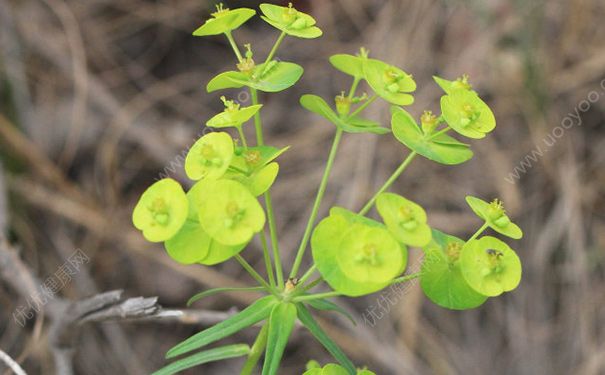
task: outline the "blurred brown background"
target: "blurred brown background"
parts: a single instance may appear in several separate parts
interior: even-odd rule
[[[524,263],[524,279],[517,291],[489,301],[477,310],[462,312],[446,311],[429,302],[416,284],[385,305],[378,295],[339,301],[359,319],[357,328],[339,317],[324,315],[331,333],[358,364],[365,364],[380,374],[605,374],[605,131],[605,4],[603,0],[536,1],[476,0],[319,0],[294,2],[315,16],[325,36],[310,41],[287,38],[277,56],[304,65],[305,74],[297,86],[279,95],[261,95],[268,142],[275,146],[294,146],[281,159],[281,174],[273,191],[284,257],[290,262],[308,216],[334,129],[297,105],[300,94],[312,92],[329,99],[350,85],[349,78],[331,68],[326,58],[335,52],[353,53],[365,45],[373,56],[397,65],[414,75],[419,87],[411,113],[438,108],[439,90],[430,77],[435,73],[452,79],[465,72],[494,110],[499,126],[486,140],[472,142],[476,157],[462,166],[446,167],[418,158],[392,189],[426,206],[432,226],[466,238],[480,225],[463,200],[466,194],[503,198],[509,213],[525,230],[525,239],[511,243]],[[27,300],[27,287],[36,287],[27,271],[42,281],[55,274],[79,248],[89,258],[58,294],[62,299],[77,300],[104,291],[123,288],[125,297],[158,296],[163,307],[182,309],[188,297],[199,290],[251,281],[233,261],[214,268],[177,266],[159,247],[145,242],[132,227],[129,214],[139,194],[163,172],[186,183],[180,164],[186,148],[203,132],[203,123],[222,107],[218,93],[205,94],[204,86],[214,74],[234,67],[233,56],[224,37],[194,38],[190,33],[207,18],[215,3],[202,0],[146,1],[142,0],[0,0],[0,227],[12,245],[2,244],[0,255],[0,348],[19,361],[30,374],[53,374],[60,343],[53,334],[53,303],[21,327],[12,316]],[[162,365],[165,350],[233,308],[241,309],[250,297],[237,294],[209,298],[195,307],[196,313],[208,313],[208,320],[94,323],[77,328],[79,333],[66,345],[76,349],[73,360],[76,374],[146,374]],[[358,209],[408,152],[390,136],[345,136],[321,213],[334,204]],[[306,333],[297,332],[288,348],[281,373],[301,374],[307,359],[330,360],[323,349]],[[235,33],[239,45],[250,42],[261,61],[279,34],[257,17]],[[197,369],[189,373],[236,374],[241,363],[235,360]],[[368,114],[388,125],[388,107],[382,103],[373,105]],[[383,316],[374,327],[365,323],[361,314],[379,306]],[[262,262],[257,242],[242,254],[260,267]],[[227,5],[257,7],[257,1],[226,1]],[[236,337],[240,341],[253,341],[254,328]],[[24,268],[15,268],[13,252]]]

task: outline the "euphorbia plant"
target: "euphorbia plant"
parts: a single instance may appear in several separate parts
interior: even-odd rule
[[[201,292],[190,299],[192,303],[206,296],[228,290],[263,292],[263,296],[234,316],[191,337],[169,350],[167,359],[183,356],[156,373],[169,374],[207,362],[240,356],[248,356],[240,374],[251,374],[264,354],[262,375],[276,374],[285,348],[297,320],[318,340],[339,363],[308,367],[306,374],[372,374],[369,370],[359,370],[321,328],[313,316],[312,310],[343,311],[328,298],[339,296],[357,297],[376,292],[390,285],[420,278],[421,288],[432,302],[449,309],[467,309],[477,307],[492,297],[513,289],[520,283],[521,265],[516,253],[501,240],[480,234],[488,227],[503,235],[517,239],[523,236],[520,228],[510,221],[499,199],[489,203],[474,197],[466,197],[470,207],[485,223],[467,241],[430,227],[425,210],[416,202],[387,191],[417,155],[444,165],[462,164],[473,157],[470,146],[453,137],[482,138],[496,127],[493,113],[472,88],[466,75],[452,82],[435,76],[436,82],[445,92],[440,101],[441,116],[426,110],[418,121],[401,106],[412,105],[416,84],[412,76],[395,66],[371,57],[363,47],[358,55],[336,54],[329,61],[338,70],[353,77],[350,89],[336,96],[333,106],[317,95],[302,95],[300,105],[335,125],[335,135],[309,219],[288,276],[284,277],[270,190],[279,172],[277,158],[288,149],[269,146],[264,143],[261,113],[266,110],[259,102],[258,91],[270,93],[282,91],[294,85],[302,77],[303,67],[274,58],[284,37],[315,38],[323,34],[312,17],[293,8],[261,4],[262,19],[281,32],[264,63],[256,64],[250,44],[243,55],[231,32],[257,13],[251,9],[229,10],[220,5],[210,19],[193,34],[199,36],[225,34],[237,58],[234,70],[218,74],[207,85],[208,92],[227,89],[248,89],[253,103],[246,107],[222,96],[225,110],[209,119],[206,125],[221,130],[204,135],[191,148],[185,161],[185,173],[195,183],[187,193],[176,180],[164,179],[153,184],[142,196],[133,213],[133,223],[150,242],[163,242],[169,255],[179,263],[213,265],[234,258],[258,284],[244,288],[225,287]],[[315,223],[343,133],[391,134],[410,151],[392,175],[358,212],[333,206],[326,217]],[[220,346],[209,349],[205,347],[257,323],[262,327],[254,343]],[[365,109],[379,98],[391,104],[391,129],[362,116]],[[260,273],[240,255],[255,235],[260,237],[266,269]],[[405,275],[409,247],[419,248],[425,253],[421,272]],[[257,142],[251,146],[242,128],[253,119]],[[312,265],[303,273],[299,273],[309,242],[312,250]],[[366,217],[375,205],[381,221]],[[358,94],[360,85],[365,82],[371,94]],[[314,292],[315,288],[327,284],[328,292]],[[224,129],[236,128],[237,140]]]

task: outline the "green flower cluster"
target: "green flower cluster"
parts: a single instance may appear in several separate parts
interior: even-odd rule
[[[224,132],[214,132],[201,137],[190,149],[185,160],[185,172],[190,179],[196,182],[186,194],[179,183],[172,179],[163,179],[151,185],[141,197],[133,212],[133,223],[150,242],[163,242],[169,255],[178,262],[185,264],[199,263],[209,265],[220,263],[239,253],[248,243],[254,235],[263,229],[265,222],[265,213],[256,197],[268,190],[275,180],[279,169],[274,159],[285,151],[266,146],[260,147],[237,147],[230,135]],[[221,117],[220,123],[229,126],[241,127],[260,107],[239,109],[230,104],[230,108],[213,118],[210,123]]]
[[[401,106],[413,105],[416,83],[412,76],[397,66],[374,58],[363,47],[357,55],[335,54],[329,60],[336,69],[352,77],[350,89],[335,96],[332,105],[317,95],[307,94],[300,98],[301,106],[335,125],[334,138],[311,211],[288,277],[283,272],[276,222],[270,190],[279,172],[278,157],[289,149],[267,146],[264,141],[259,92],[275,93],[293,86],[303,75],[302,66],[276,58],[277,50],[286,36],[308,39],[323,35],[313,17],[292,7],[261,4],[262,19],[279,31],[279,36],[264,61],[256,64],[251,44],[244,44],[244,54],[231,33],[257,13],[247,8],[231,10],[219,5],[209,19],[193,33],[197,36],[225,35],[237,59],[234,69],[218,74],[207,83],[207,91],[247,88],[252,104],[246,107],[222,95],[224,110],[208,119],[206,125],[219,131],[205,134],[189,149],[184,165],[185,175],[194,182],[187,192],[173,179],[158,180],[144,192],[133,210],[133,224],[150,242],[163,242],[168,255],[179,263],[213,265],[234,257],[258,284],[247,287],[223,287],[203,291],[190,298],[189,304],[220,292],[253,291],[265,294],[233,316],[188,338],[168,351],[167,358],[186,357],[176,360],[153,374],[169,375],[207,362],[246,356],[240,375],[251,375],[263,356],[262,375],[276,375],[295,323],[299,322],[322,344],[338,363],[321,366],[315,361],[307,365],[305,375],[375,375],[367,369],[358,369],[315,320],[312,310],[337,312],[351,318],[343,309],[328,299],[337,296],[360,296],[379,291],[390,285],[420,278],[421,289],[431,301],[446,308],[459,310],[477,307],[490,298],[515,289],[520,282],[522,270],[519,258],[507,244],[494,237],[481,235],[486,228],[513,239],[522,238],[522,230],[511,221],[499,199],[489,202],[469,196],[466,202],[484,223],[467,241],[432,228],[423,207],[409,199],[388,191],[417,155],[445,165],[459,165],[474,157],[470,147],[451,134],[473,139],[483,138],[496,127],[493,112],[472,88],[467,76],[451,81],[438,77],[433,78],[445,93],[440,100],[440,115],[426,109],[417,120]],[[333,206],[326,218],[317,219],[342,137],[346,133],[391,134],[410,150],[402,163],[361,209],[356,212]],[[262,247],[266,278],[239,254],[257,233]],[[260,323],[261,329],[253,344],[234,344],[202,349],[241,330]],[[391,128],[383,127],[379,122],[362,117],[363,112],[376,100],[383,100],[390,106]],[[409,252],[418,247],[424,254],[421,272],[405,275]],[[244,125],[253,120],[256,144],[250,146],[245,138]],[[307,271],[299,274],[309,242],[314,259]],[[366,216],[374,206],[380,221]],[[314,291],[324,283],[332,289],[325,292]],[[236,131],[240,138],[235,140],[227,131]],[[270,244],[265,233],[266,223],[270,237]],[[257,200],[263,194],[264,206]]]

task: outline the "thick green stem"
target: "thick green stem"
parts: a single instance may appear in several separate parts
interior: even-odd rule
[[[489,227],[489,224],[486,222],[466,241],[469,242],[475,239]]]
[[[226,31],[225,34],[236,56],[238,60],[238,62],[242,62],[243,58],[238,46],[237,45],[232,35],[231,31]]]
[[[264,229],[259,233],[263,250],[263,256],[268,277],[271,286],[276,286],[272,264],[271,258],[269,252],[266,236]]]
[[[321,293],[295,297],[291,300],[294,302],[299,302],[312,300],[328,298],[340,296],[342,294],[339,292],[333,291],[331,292]]]
[[[259,333],[242,368],[240,375],[251,375],[256,367],[259,360],[265,349],[267,343],[268,329],[268,323],[264,324]]]
[[[396,284],[412,280],[417,278],[421,276],[421,272],[420,272],[412,274],[408,275],[407,275],[397,278],[396,278],[392,281],[391,281],[390,285]]]
[[[342,137],[343,132],[341,129],[337,129],[329,155],[328,159],[312,210],[301,242],[297,252],[293,267],[290,273],[290,278],[296,277],[302,261],[304,253],[311,235],[311,234],[326,188],[331,170],[333,166],[338,147]]]
[[[371,208],[374,204],[378,196],[387,190],[397,179],[403,172],[411,162],[417,154],[417,153],[413,151],[407,157],[398,168],[385,183],[371,199],[367,203],[359,212],[360,215],[366,215]]]
[[[258,283],[264,287],[269,291],[274,294],[277,292],[274,287],[271,287],[263,278],[245,259],[240,256],[242,255],[236,254],[235,258],[240,264]]]

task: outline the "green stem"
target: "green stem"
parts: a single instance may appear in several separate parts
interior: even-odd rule
[[[435,138],[440,135],[447,133],[447,132],[452,129],[448,126],[446,126],[446,127],[435,133],[431,135],[428,139],[429,140],[431,140]]]
[[[278,288],[283,289],[284,287],[284,281],[283,274],[282,265],[280,257],[279,245],[277,235],[276,221],[275,218],[270,191],[268,191],[264,194],[269,226],[275,266],[275,271],[277,282]]]
[[[258,110],[254,116],[254,121],[256,134],[257,146],[263,146],[264,144],[262,125],[260,114]],[[258,97],[258,93],[256,89],[250,88],[251,99],[252,101],[252,105],[259,105]]]
[[[277,236],[276,222],[272,202],[270,191],[268,191],[264,194],[267,213],[274,261],[275,267],[275,273],[277,282],[277,286],[282,290],[284,286],[283,273]],[[256,134],[257,146],[264,146],[264,139],[263,135],[262,122],[259,111],[254,115],[254,121]],[[259,104],[258,99],[258,93],[256,89],[250,88],[252,104],[255,105]]]
[[[231,31],[226,31],[225,34],[238,60],[238,62],[242,62],[243,60],[242,54],[241,53],[232,35]]]
[[[241,140],[244,147],[246,149],[248,148],[246,138],[242,128],[242,126],[238,126],[236,127]]]
[[[486,221],[471,237],[466,241],[469,242],[475,239],[484,231],[489,227],[489,225]]]
[[[339,292],[333,291],[331,292],[321,293],[309,295],[295,297],[291,300],[294,302],[299,302],[312,300],[319,299],[335,297],[339,296],[342,294]]]
[[[300,284],[304,284],[313,274],[316,271],[317,267],[314,263],[300,279],[298,282]]]
[[[357,77],[355,77],[351,86],[348,97],[349,100],[352,100],[354,96],[358,86],[361,80],[361,78]]]
[[[241,257],[242,256],[238,254],[234,257],[246,271],[261,285],[266,288],[270,292],[275,294],[277,291],[266,282],[262,277],[246,260]]]
[[[357,115],[363,111],[367,107],[377,99],[379,97],[376,95],[374,95],[368,99],[362,104],[352,113],[347,117],[350,118],[351,118]]]
[[[390,285],[396,284],[412,280],[417,278],[421,276],[422,273],[420,272],[412,274],[403,276],[402,277],[396,278],[392,281],[391,281]]]
[[[366,204],[358,213],[363,216],[367,214],[374,204],[378,196],[387,190],[396,180],[403,172],[411,162],[417,154],[416,152],[412,151],[406,158],[398,168],[385,183],[378,191]]]
[[[290,273],[290,278],[296,277],[313,228],[323,196],[324,196],[330,173],[333,166],[338,147],[342,137],[343,131],[339,128],[336,132],[325,169],[309,219],[301,242],[297,252],[293,267]]]
[[[286,33],[282,31],[282,32],[275,43],[265,61],[264,66],[263,72],[261,73],[261,77],[267,67],[267,64],[271,61],[272,61],[279,47],[284,39],[286,35]]]
[[[242,368],[240,375],[251,375],[265,349],[267,343],[268,329],[268,323],[264,324],[259,333]]]
[[[271,286],[276,286],[272,264],[271,259],[269,252],[266,236],[264,229],[259,233],[263,250],[263,256],[268,277]]]
[[[323,277],[321,276],[319,276],[301,289],[301,293],[303,293],[313,288],[318,285],[323,281]]]

